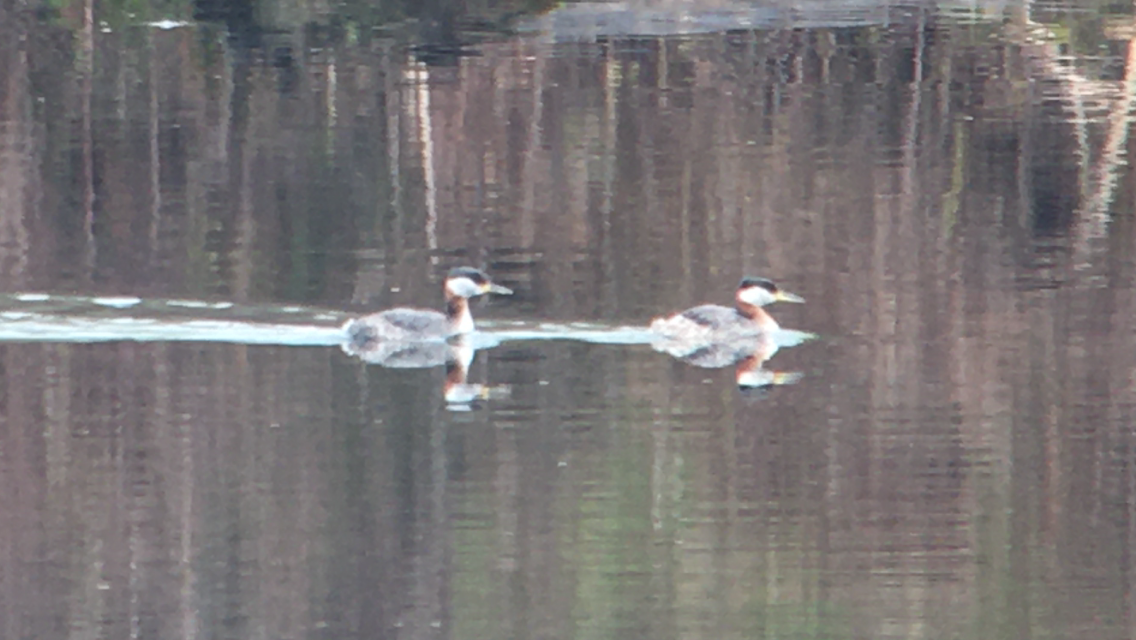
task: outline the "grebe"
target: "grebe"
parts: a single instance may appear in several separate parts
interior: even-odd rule
[[[745,277],[740,282],[736,291],[734,308],[711,304],[698,306],[669,316],[655,319],[650,326],[650,331],[667,339],[685,342],[719,343],[759,334],[774,332],[780,328],[777,323],[762,307],[777,301],[804,303],[804,298],[782,290],[773,282],[765,278]]]
[[[472,333],[475,329],[468,302],[469,298],[488,293],[507,295],[514,293],[509,288],[493,283],[487,274],[480,270],[470,267],[457,267],[450,270],[445,280],[443,289],[446,300],[445,313],[432,310],[409,308],[395,308],[348,321],[344,326],[351,342],[356,345],[364,345],[376,341],[405,342],[440,340],[456,335]]]

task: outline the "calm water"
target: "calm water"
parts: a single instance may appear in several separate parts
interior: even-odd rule
[[[149,27],[111,8],[38,15],[0,4],[0,636],[7,638],[875,638],[1131,638],[1136,636],[1136,377],[1136,260],[1131,131],[1136,83],[1131,7],[1068,5],[936,7],[851,5],[720,6],[680,17],[672,6],[569,7],[452,55],[420,59],[400,32],[278,27],[248,39],[215,24]],[[764,365],[783,385],[741,389],[734,365],[704,369],[652,349],[626,331],[665,311],[729,299],[741,274],[769,276],[809,302],[771,307],[783,326],[819,333],[822,339],[782,350]],[[397,304],[440,305],[439,277],[459,263],[484,267],[517,295],[477,301],[473,311],[500,339],[480,344],[470,367],[395,368],[368,363],[336,346],[333,328],[345,314]],[[137,324],[136,315],[171,300],[208,301],[179,306],[175,324]],[[44,299],[19,292],[48,293],[54,316],[27,315]],[[90,302],[96,296],[137,296],[141,303]]]

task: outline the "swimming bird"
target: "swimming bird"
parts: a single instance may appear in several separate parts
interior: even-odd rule
[[[449,271],[443,285],[446,304],[444,313],[434,310],[411,308],[394,308],[348,321],[344,328],[352,344],[361,345],[376,341],[407,342],[442,340],[451,336],[472,333],[476,327],[469,309],[469,298],[488,293],[511,295],[513,291],[492,281],[486,273],[473,267],[456,267]]]
[[[736,290],[734,308],[711,304],[698,306],[652,321],[648,330],[667,340],[689,343],[721,343],[756,335],[770,333],[780,329],[779,325],[762,307],[777,301],[804,303],[804,298],[782,290],[773,282],[765,278],[743,277]]]

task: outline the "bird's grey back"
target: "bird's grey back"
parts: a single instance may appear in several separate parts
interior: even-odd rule
[[[407,340],[445,337],[449,331],[446,315],[436,311],[415,309],[392,309],[357,319],[348,326],[348,335],[352,342],[361,345],[371,341],[382,340]]]
[[[681,315],[697,324],[710,328],[719,328],[727,325],[731,323],[736,323],[740,318],[740,314],[734,309],[718,305],[708,304],[699,306],[687,310]]]

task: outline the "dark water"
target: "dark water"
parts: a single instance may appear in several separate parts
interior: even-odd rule
[[[98,6],[91,22],[66,9],[53,18],[0,4],[0,278],[2,292],[220,302],[209,317],[275,321],[259,309],[358,311],[399,304],[439,305],[439,278],[450,265],[473,264],[518,293],[474,304],[486,327],[532,327],[535,321],[641,326],[654,315],[704,302],[727,302],[743,273],[771,277],[809,301],[771,309],[784,326],[816,332],[821,340],[781,350],[765,366],[804,375],[794,384],[739,390],[734,367],[698,368],[644,345],[516,338],[479,351],[464,380],[471,402],[447,402],[447,369],[368,366],[325,340],[202,338],[174,329],[141,342],[86,334],[63,320],[46,329],[0,334],[0,636],[5,638],[1131,638],[1136,628],[1136,286],[1132,171],[1127,162],[1136,77],[1129,6],[715,8],[683,20],[654,7],[608,14],[600,6],[525,22],[515,34],[428,65],[397,34],[268,30],[255,44],[215,26],[146,27]],[[143,338],[128,309],[76,314],[126,338]],[[5,296],[1,324],[19,321],[26,299]]]

